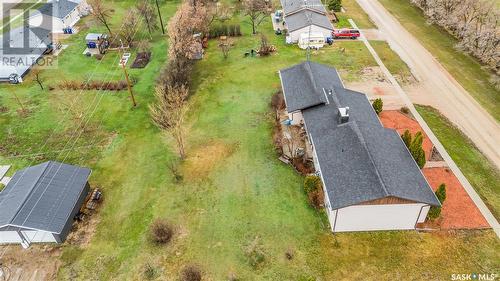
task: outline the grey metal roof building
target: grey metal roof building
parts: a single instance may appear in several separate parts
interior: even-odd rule
[[[393,197],[434,206],[441,206],[438,200],[398,134],[395,130],[384,128],[366,96],[361,93],[345,89],[336,70],[327,66],[311,62],[305,62],[280,71],[283,91],[288,112],[301,111],[305,126],[316,153],[325,187],[332,209],[337,209],[387,197]],[[348,107],[348,121],[339,122],[339,109]]]
[[[0,81],[9,81],[9,75],[14,74],[23,77],[42,55],[51,41],[50,31],[42,28],[29,28],[19,27],[9,31],[8,38],[7,40],[7,34],[0,35]],[[26,31],[28,35],[24,35]]]
[[[331,30],[333,30],[333,27],[330,21],[326,15],[322,14],[309,10],[301,10],[296,12],[289,15],[285,15],[285,20],[289,33],[294,31],[308,26],[312,24],[321,27]]]
[[[320,0],[280,0],[283,10],[284,14],[287,15],[295,13],[302,10],[309,10],[325,14],[326,10]]]
[[[48,15],[57,18],[62,19],[69,15],[78,5],[79,4],[73,1],[63,0],[56,0],[51,2],[47,3],[38,9],[39,12],[45,15]]]
[[[71,228],[74,216],[79,210],[89,191],[88,179],[91,172],[89,169],[52,161],[43,163],[17,171],[6,187],[0,193],[0,242],[8,243],[5,232],[18,232],[23,242],[33,242],[21,232],[26,231],[37,231],[52,234],[53,238],[49,236],[47,241],[36,241],[41,242],[51,241],[60,243],[64,241]],[[39,236],[36,240],[41,239]]]

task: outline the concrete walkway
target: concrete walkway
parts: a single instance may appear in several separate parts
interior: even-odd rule
[[[436,148],[460,182],[464,187],[468,194],[494,231],[499,239],[500,237],[500,225],[493,215],[455,163],[427,124],[415,108],[413,104],[408,96],[384,64],[376,52],[362,33],[360,38],[368,49],[385,75],[394,87],[413,115]],[[350,24],[355,28],[357,28],[357,26],[353,20],[349,19]]]

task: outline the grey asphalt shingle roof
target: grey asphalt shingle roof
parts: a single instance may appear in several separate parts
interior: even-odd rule
[[[292,13],[305,9],[307,9],[321,13],[326,13],[326,10],[320,0],[280,0],[283,11],[285,15],[285,16]]]
[[[4,48],[3,44],[0,44],[0,80],[6,79],[13,73],[22,76],[28,71],[38,58],[40,58],[47,47],[51,40],[50,31],[40,28],[30,28],[26,31],[22,26],[9,31],[10,48],[8,50]],[[24,39],[24,32],[29,31],[27,44]],[[0,42],[3,42],[6,34],[0,35]]]
[[[53,17],[57,18],[62,19],[71,13],[78,5],[78,3],[72,1],[64,0],[54,0],[53,2],[47,3],[38,9],[38,11],[45,15],[53,16]]]
[[[326,15],[317,13],[318,12],[314,12],[307,10],[303,10],[284,17],[288,31],[291,32],[308,26],[312,24],[321,27],[328,29],[333,31],[333,27],[330,21]]]
[[[23,169],[16,172],[9,183],[0,194],[0,227],[9,226],[15,226],[46,231],[60,234],[68,220],[71,220],[70,215],[86,185],[91,169],[50,161],[44,163]]]
[[[283,91],[287,93],[285,96],[285,100],[288,112],[292,112],[316,105],[326,103],[326,98],[323,93],[323,89],[329,89],[336,85],[342,84],[337,75],[332,75],[337,71],[319,64],[306,62],[286,69],[280,70],[280,74]]]
[[[303,115],[307,131],[311,137],[317,156],[325,186],[332,208],[336,209],[373,200],[391,196],[432,205],[440,205],[432,190],[395,130],[384,128],[380,122],[370,103],[364,94],[349,90],[344,88],[335,69],[312,62],[306,62],[287,69],[280,71],[287,108],[291,100],[295,110],[301,110]],[[338,108],[349,106],[349,121],[341,125],[338,121]],[[300,103],[303,98],[308,101],[312,100],[317,103],[309,106],[312,102]],[[307,83],[312,72],[314,77],[311,82]],[[323,89],[327,93],[326,98]]]

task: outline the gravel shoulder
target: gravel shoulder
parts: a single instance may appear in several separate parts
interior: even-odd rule
[[[430,52],[425,49],[415,37],[410,34],[377,0],[356,0],[376,24],[393,50],[407,63],[415,77],[420,82],[405,89],[414,103],[430,105],[438,109],[464,132],[474,143],[496,166],[500,168],[500,150],[497,149],[500,142],[500,124],[475,100],[470,95],[441,65]]]

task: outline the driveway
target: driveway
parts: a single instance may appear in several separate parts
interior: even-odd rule
[[[413,74],[419,82],[417,86],[405,89],[410,96],[412,102],[431,105],[438,109],[464,132],[474,143],[496,166],[500,169],[500,150],[497,146],[500,142],[500,124],[484,110],[469,94],[440,64],[419,42],[416,38],[412,35],[376,0],[356,0],[378,27],[391,47],[408,65],[411,69]]]

